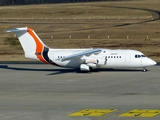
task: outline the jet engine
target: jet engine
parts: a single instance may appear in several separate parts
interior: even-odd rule
[[[81,64],[80,66],[80,70],[83,71],[90,71],[90,67],[89,66],[85,64]]]
[[[107,63],[107,59],[103,58],[100,58],[96,59],[91,59],[85,60],[85,62],[84,63],[89,66],[92,67],[96,68],[97,67],[102,65],[106,65]]]
[[[91,67],[93,69],[99,68],[97,67],[103,66],[107,64],[107,59],[103,58],[99,58],[97,59],[85,59],[83,64],[80,65],[80,70],[83,71],[90,71]]]

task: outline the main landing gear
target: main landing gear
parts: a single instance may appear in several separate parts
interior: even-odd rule
[[[145,68],[143,68],[143,72],[146,72],[148,70]]]

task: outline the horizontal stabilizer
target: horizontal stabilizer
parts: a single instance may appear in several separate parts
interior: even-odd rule
[[[19,32],[26,31],[27,33],[28,29],[27,27],[24,28],[15,28],[8,30],[4,31],[7,32]]]

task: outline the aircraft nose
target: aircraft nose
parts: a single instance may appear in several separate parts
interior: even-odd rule
[[[147,58],[143,60],[143,65],[146,66],[153,66],[157,64],[155,61],[149,58]]]
[[[154,60],[150,59],[149,62],[150,65],[153,66],[151,65],[156,65],[157,64]]]

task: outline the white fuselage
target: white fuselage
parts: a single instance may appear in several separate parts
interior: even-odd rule
[[[156,64],[156,62],[149,58],[144,56],[144,54],[138,51],[134,50],[117,50],[103,49],[101,50],[103,51],[98,54],[84,55],[83,57],[65,61],[61,61],[61,59],[67,56],[71,55],[88,50],[90,49],[49,49],[48,56],[52,62],[53,62],[58,65],[63,67],[74,68],[79,68],[82,63],[83,65],[83,63],[89,66],[89,67],[96,68],[100,67],[101,68],[110,68],[127,67],[135,67],[133,68],[140,67],[144,67],[151,66]]]

